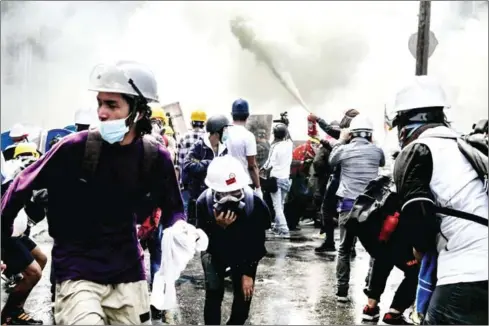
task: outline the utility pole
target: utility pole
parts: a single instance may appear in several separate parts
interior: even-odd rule
[[[431,1],[426,0],[422,0],[419,5],[418,26],[416,54],[416,75],[427,75],[428,71],[429,43],[430,35],[430,25],[431,5]]]

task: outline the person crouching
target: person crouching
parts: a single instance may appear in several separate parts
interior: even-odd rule
[[[243,325],[248,318],[251,301],[254,291],[254,284],[258,263],[266,255],[265,242],[265,230],[269,227],[270,219],[270,213],[265,203],[253,191],[248,185],[248,175],[239,161],[231,156],[227,155],[222,157],[216,157],[209,165],[205,182],[209,188],[201,194],[196,203],[197,211],[196,216],[198,228],[202,228],[209,238],[209,245],[207,251],[203,252],[201,257],[205,278],[205,294],[204,320],[206,325],[221,325],[221,306],[224,295],[224,281],[226,269],[230,267],[233,286],[234,298],[230,317],[227,325]]]

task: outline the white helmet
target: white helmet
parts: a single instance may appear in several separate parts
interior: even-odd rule
[[[434,77],[424,75],[422,76],[415,76],[413,80],[407,85],[397,92],[394,107],[394,113],[413,110],[414,109],[436,107],[443,107],[447,109],[448,105],[445,92],[438,81]]]
[[[217,192],[225,193],[227,192],[231,192],[242,189],[248,185],[248,176],[239,160],[229,155],[226,155],[221,157],[216,157],[210,164],[208,168],[205,183],[209,188]]]
[[[94,111],[93,111],[89,109],[80,109],[76,111],[75,116],[75,124],[88,125],[89,125],[94,122],[96,116]]]
[[[372,133],[373,129],[373,125],[371,120],[367,116],[363,114],[360,114],[355,117],[352,120],[349,128],[351,132],[361,132],[363,131],[368,133]]]
[[[13,138],[20,137],[27,135],[28,133],[27,129],[22,125],[20,124],[15,124],[12,128],[9,133],[9,136]]]
[[[136,62],[126,61],[121,61],[114,65],[97,65],[93,70],[90,76],[89,89],[90,91],[117,93],[126,94],[135,96],[139,95],[129,81],[131,79],[142,94],[149,102],[158,100],[157,85],[154,74],[145,66]]]

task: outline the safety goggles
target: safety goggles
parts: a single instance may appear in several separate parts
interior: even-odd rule
[[[214,195],[214,202],[218,203],[219,204],[223,204],[227,202],[238,202],[244,199],[244,194],[243,190],[237,190],[239,191],[228,192],[222,193],[224,192],[215,192]]]

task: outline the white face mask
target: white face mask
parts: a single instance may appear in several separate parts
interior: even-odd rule
[[[125,135],[129,131],[129,127],[126,125],[126,121],[129,117],[115,120],[101,121],[99,129],[102,139],[106,141],[111,144],[122,141]],[[139,113],[136,113],[136,118],[135,116],[134,122],[136,122],[138,117]]]
[[[228,128],[226,127],[223,132],[222,138],[221,141],[223,143],[225,143],[229,136]]]

